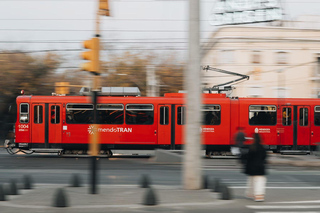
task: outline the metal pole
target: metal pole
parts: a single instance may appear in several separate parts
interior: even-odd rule
[[[90,157],[91,161],[91,182],[90,193],[93,194],[98,194],[96,184],[97,171],[95,170],[97,170],[96,166],[97,168],[96,161],[97,161],[96,156],[92,156]]]
[[[194,190],[202,188],[202,178],[201,158],[200,154],[202,142],[201,141],[201,134],[200,130],[201,124],[201,100],[202,96],[200,84],[200,46],[199,23],[199,13],[200,5],[199,0],[189,0],[189,55],[188,66],[185,75],[185,89],[187,92],[186,97],[187,107],[185,137],[185,149],[183,175],[184,188]]]
[[[95,153],[91,153],[92,156],[90,157],[91,159],[91,182],[90,193],[93,194],[97,194],[97,186],[96,188],[97,182],[97,157],[99,153],[99,149],[97,147],[99,147],[99,139],[98,134],[100,133],[96,130],[98,130],[97,119],[97,100],[98,92],[100,85],[100,65],[99,68],[94,74],[92,89],[92,100],[94,109],[93,110],[93,135],[91,138],[90,145],[96,147],[91,148],[91,152],[97,152]],[[96,24],[96,37],[100,37],[100,27],[99,0],[98,2],[97,7]],[[99,54],[98,56],[98,62],[99,60]]]
[[[91,184],[90,193],[93,194],[97,194],[97,186],[96,188],[97,182],[97,153],[91,153],[91,176]],[[93,137],[91,137],[91,146],[97,146],[98,141],[98,137],[97,124],[96,126],[97,120],[97,112],[96,108],[97,102],[97,91],[93,91],[92,94],[92,100],[94,108],[93,113],[93,122],[94,126],[93,133]],[[95,149],[91,149],[91,152],[94,150],[97,150]]]
[[[97,170],[96,166],[97,167],[96,163],[97,159],[96,161],[96,156],[92,156],[90,157],[91,161],[91,181],[90,194],[98,194],[96,184],[97,171],[95,170]]]

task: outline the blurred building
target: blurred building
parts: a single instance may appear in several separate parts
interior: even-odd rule
[[[295,97],[316,98],[320,97],[320,30],[314,29],[303,28],[302,22],[298,22],[301,26],[293,28],[282,27],[230,26],[221,28],[214,32],[208,43],[203,45],[204,55],[203,53],[202,64],[250,76],[250,80],[235,85],[236,88],[231,95],[245,97]],[[203,83],[207,88],[237,78],[235,77],[227,77],[225,75],[209,71],[203,73]]]
[[[284,27],[298,28],[303,29],[320,29],[320,21],[319,23],[320,16],[314,15],[301,15],[303,16],[298,16],[297,19],[289,21],[281,21],[281,25]]]

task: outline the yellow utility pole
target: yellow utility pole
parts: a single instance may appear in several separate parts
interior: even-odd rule
[[[99,127],[97,123],[97,95],[100,88],[100,59],[99,55],[100,51],[100,15],[109,16],[109,4],[108,0],[99,0],[97,11],[96,20],[96,26],[95,37],[91,39],[84,42],[84,47],[91,50],[83,53],[82,56],[83,59],[90,60],[81,67],[85,70],[91,72],[94,76],[92,88],[92,100],[94,108],[93,113],[94,113],[93,118],[93,125],[91,126],[93,134],[90,134],[90,140],[89,147],[91,158],[91,194],[97,194],[96,185],[97,155],[98,157],[100,149],[99,136],[99,130],[98,132]]]

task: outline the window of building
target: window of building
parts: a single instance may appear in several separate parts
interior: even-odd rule
[[[252,54],[252,63],[256,64],[260,64],[261,62],[261,52],[259,51],[253,51]]]
[[[153,124],[154,118],[154,109],[152,104],[129,104],[127,105],[126,106],[126,124]]]
[[[121,104],[98,104],[97,107],[98,112],[97,119],[97,123],[100,124],[123,124],[124,122],[124,106]]]
[[[290,90],[292,89],[285,87],[274,87],[272,88],[273,92],[273,97],[276,98],[289,98],[290,96]]]
[[[163,107],[160,107],[160,124],[163,125],[168,125],[169,123],[169,107],[165,106],[161,106]]]
[[[302,126],[308,126],[308,108],[300,108],[299,111],[299,125]]]
[[[316,66],[316,75],[318,75],[319,77],[320,73],[320,57],[317,57],[316,60],[317,61]]]
[[[225,64],[230,64],[234,63],[234,51],[232,50],[222,50],[220,53],[220,63]]]
[[[25,103],[21,103],[20,106],[20,123],[28,123],[29,121],[29,104]]]
[[[186,121],[186,116],[185,107],[177,107],[177,124],[180,125],[184,125]]]
[[[315,106],[314,111],[314,123],[316,126],[320,126],[320,106]]]
[[[203,119],[203,125],[220,125],[221,121],[221,110],[220,105],[205,105],[202,107]]]
[[[69,124],[92,124],[93,122],[93,105],[91,104],[67,104],[66,109],[66,122]]]
[[[276,58],[277,64],[287,64],[288,62],[288,52],[280,51],[276,53]]]
[[[292,109],[287,107],[286,107],[282,109],[282,122],[283,126],[290,126],[292,123],[292,118],[291,113]]]
[[[253,86],[248,86],[248,96],[251,97],[262,97],[263,95],[263,87],[259,85],[251,85]]]
[[[276,106],[274,105],[253,105],[249,106],[249,124],[252,125],[276,125],[277,119]]]
[[[39,105],[35,105],[37,106],[34,106],[34,122],[35,124],[39,124],[43,123],[43,106]]]

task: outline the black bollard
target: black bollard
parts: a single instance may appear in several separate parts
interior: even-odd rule
[[[6,201],[5,194],[3,186],[4,185],[0,185],[0,201]]]
[[[12,179],[10,182],[9,187],[7,193],[7,195],[18,195],[18,190],[16,181]]]
[[[150,185],[150,179],[148,175],[144,174],[143,174],[140,181],[140,188],[148,188]]]
[[[221,185],[220,179],[216,178],[213,180],[213,183],[211,183],[211,188],[212,192],[220,192],[221,191],[220,187],[221,189],[220,185]]]
[[[23,178],[23,187],[24,185],[23,189],[32,189],[33,188],[32,185],[32,180],[31,176],[27,175],[26,174]]]
[[[220,186],[221,190],[220,198],[223,200],[232,200],[232,195],[231,190],[227,185],[223,184]]]
[[[73,174],[71,178],[71,182],[70,186],[73,187],[81,187],[81,182],[80,178],[78,174]]]
[[[53,207],[68,207],[68,203],[66,194],[63,188],[58,188],[60,189],[57,189],[54,196]]]
[[[157,205],[157,200],[154,190],[151,188],[147,188],[145,193],[144,196],[143,201],[143,205]]]

